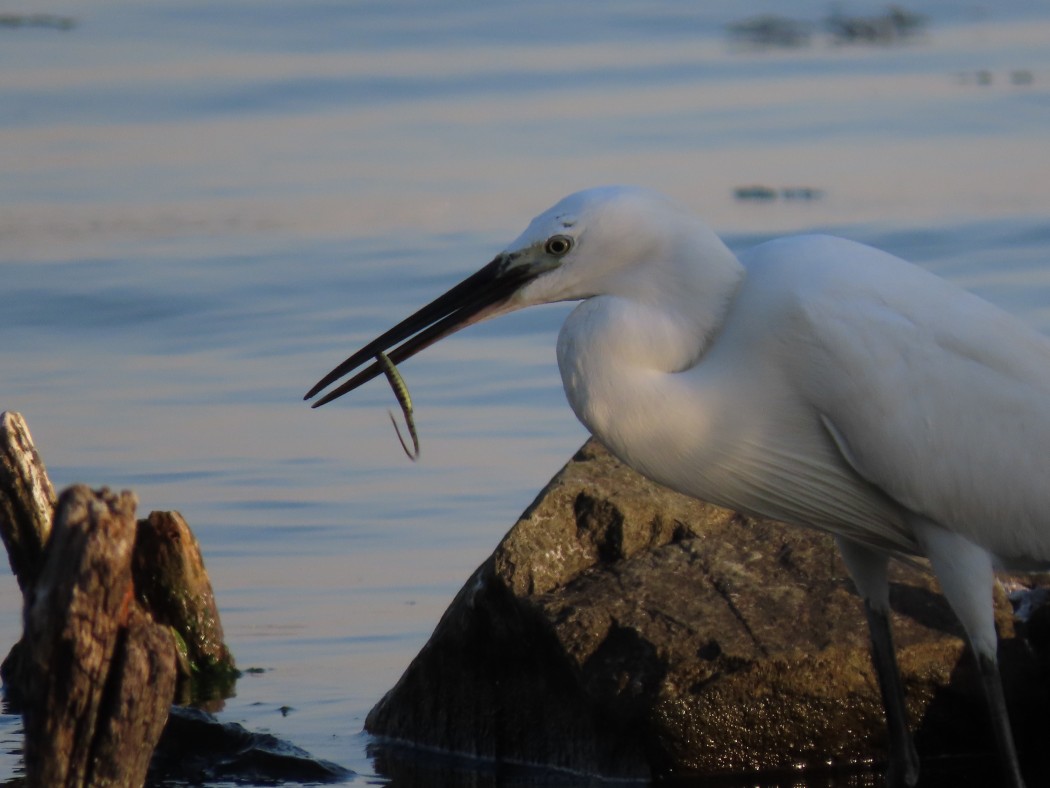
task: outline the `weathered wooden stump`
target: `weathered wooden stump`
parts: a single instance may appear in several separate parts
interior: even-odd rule
[[[14,413],[0,414],[0,530],[24,598],[24,637],[2,664],[5,691],[21,705],[25,721],[26,782],[30,786],[141,786],[176,692],[188,703],[202,687],[208,695],[227,694],[238,672],[223,640],[221,624],[197,541],[180,514],[154,512],[145,520],[135,521],[135,495],[75,486],[62,493],[56,507],[53,489],[22,417]]]
[[[62,786],[142,785],[154,746],[164,726],[175,687],[175,650],[171,635],[135,603],[131,567],[136,528],[134,495],[126,492],[117,495],[105,490],[94,492],[80,485],[63,492],[57,507],[47,556],[37,583],[27,596],[24,617],[25,635],[19,672],[26,731],[25,766],[29,785]]]
[[[157,621],[168,626],[176,644],[180,679],[176,697],[180,703],[227,697],[238,674],[232,655],[226,645],[217,607],[198,542],[183,517],[177,512],[154,512],[138,522],[132,569],[136,594]]]
[[[23,592],[34,584],[38,573],[43,564],[43,553],[50,533],[52,516],[55,504],[55,493],[32,439],[25,421],[19,413],[3,412],[0,416],[0,532],[7,550],[12,569]]]

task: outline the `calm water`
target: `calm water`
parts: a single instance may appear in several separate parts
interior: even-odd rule
[[[266,670],[243,678],[220,716],[274,734],[359,772],[358,783],[380,781],[360,732],[364,716],[417,652],[458,587],[585,436],[565,405],[554,361],[554,334],[567,309],[553,306],[479,327],[432,349],[403,369],[416,401],[424,458],[414,466],[403,457],[384,412],[392,397],[381,382],[316,413],[299,400],[310,384],[361,343],[491,258],[534,215],[571,190],[601,183],[634,181],[688,201],[737,247],[783,232],[822,227],[879,245],[952,277],[1050,331],[1050,7],[1019,2],[914,4],[930,21],[923,36],[891,46],[837,44],[821,31],[804,48],[760,49],[731,43],[726,24],[765,11],[816,24],[830,11],[826,2],[462,2],[173,2],[26,3],[9,10],[70,16],[74,27],[0,27],[0,407],[24,413],[58,487],[79,481],[136,490],[142,509],[180,509],[202,544],[238,665]],[[20,628],[18,590],[4,567],[0,591],[0,649],[16,641]],[[19,720],[0,717],[0,779],[19,774]],[[733,190],[749,185],[820,190],[816,200],[738,200]],[[882,13],[877,3],[845,3],[846,13]]]

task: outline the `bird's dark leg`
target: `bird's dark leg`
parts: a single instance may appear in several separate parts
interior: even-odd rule
[[[886,777],[887,788],[904,788],[916,785],[919,777],[920,763],[908,726],[904,692],[897,661],[889,618],[889,603],[887,569],[888,557],[884,554],[839,537],[837,543],[841,554],[863,600],[870,633],[872,659],[879,685],[886,716],[890,749]]]
[[[1024,788],[1008,715],[997,658],[998,643],[994,619],[993,585],[994,577],[991,556],[987,551],[961,536],[923,518],[916,517],[912,523],[914,530],[930,560],[945,597],[963,625],[977,660],[1004,779],[1003,788]]]
[[[920,762],[909,730],[903,685],[896,658],[888,612],[877,608],[865,598],[864,605],[870,631],[872,660],[878,680],[886,716],[890,749],[890,758],[886,773],[886,783],[889,788],[917,785],[919,775]]]

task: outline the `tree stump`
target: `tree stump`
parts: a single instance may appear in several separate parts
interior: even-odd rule
[[[57,507],[46,559],[37,582],[26,599],[24,644],[20,668],[26,732],[25,760],[27,780],[30,786],[135,786],[143,783],[151,754],[164,726],[175,686],[175,652],[170,633],[134,603],[131,563],[136,531],[134,495],[74,486],[63,493]]]
[[[180,682],[176,697],[180,703],[228,696],[238,675],[232,655],[226,645],[217,607],[198,542],[183,517],[177,512],[154,512],[138,522],[132,569],[136,594],[157,621],[169,627],[177,645]]]
[[[27,424],[20,414],[8,411],[0,414],[0,532],[7,550],[12,569],[23,592],[33,586],[43,561],[44,550],[50,532],[52,515],[55,504],[55,493],[40,457],[33,443]]]
[[[0,668],[8,697],[21,706],[24,717],[26,782],[29,787],[141,786],[179,684],[179,698],[186,703],[201,697],[227,696],[238,673],[223,636],[215,601],[196,539],[180,514],[152,512],[148,519],[135,522],[135,495],[75,486],[63,492],[56,506],[53,488],[20,414],[0,413],[0,530],[24,598],[24,635]]]

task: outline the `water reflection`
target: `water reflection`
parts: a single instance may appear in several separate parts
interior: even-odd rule
[[[377,773],[388,780],[392,788],[412,788],[417,785],[432,788],[596,788],[610,784],[592,777],[547,771],[530,766],[484,762],[429,752],[416,751],[388,742],[374,741],[368,745],[368,753],[373,757]],[[667,788],[838,788],[883,788],[885,780],[882,764],[859,764],[851,768],[845,767],[814,772],[770,773],[722,777],[678,775],[661,779],[658,784]],[[947,762],[934,760],[923,762],[923,785],[932,788],[984,788],[996,784],[998,773],[995,757],[976,756]],[[627,786],[648,784],[623,780],[616,783]]]

